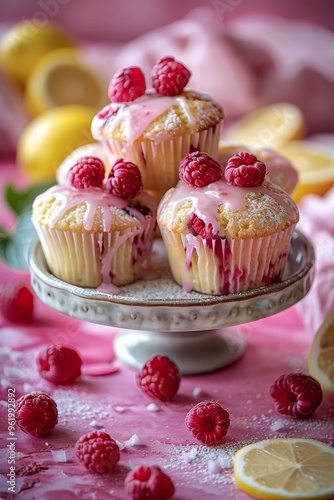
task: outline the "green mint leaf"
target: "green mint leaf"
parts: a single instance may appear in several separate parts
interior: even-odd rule
[[[53,181],[46,182],[34,185],[26,190],[19,190],[12,184],[8,184],[5,189],[4,198],[7,204],[13,211],[16,215],[20,215],[22,212],[30,207],[37,196],[55,184],[54,180]]]

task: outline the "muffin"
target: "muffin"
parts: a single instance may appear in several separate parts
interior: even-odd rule
[[[270,181],[266,175],[266,166],[254,156],[242,151],[230,158],[225,169],[214,159],[202,152],[196,152],[186,156],[180,167],[180,180],[176,187],[169,190],[164,196],[158,208],[158,223],[166,248],[172,274],[175,280],[187,291],[195,291],[213,295],[224,295],[247,291],[279,281],[282,277],[288,257],[292,233],[299,218],[298,208],[288,193]]]
[[[271,182],[277,185],[292,196],[298,183],[298,171],[296,170],[288,159],[282,156],[272,149],[262,146],[248,145],[231,141],[219,141],[219,147],[218,160],[222,165],[226,165],[227,161],[231,156],[236,154],[240,151],[247,151],[255,156],[260,160],[266,164],[267,174]]]
[[[153,68],[151,77],[153,88],[147,89],[143,74],[139,68],[126,68],[114,76],[109,88],[109,97],[113,100],[94,117],[92,124],[92,136],[105,147],[109,154],[127,158],[135,163],[141,171],[144,189],[166,191],[178,182],[178,168],[183,157],[190,152],[200,150],[214,156],[218,154],[218,146],[223,118],[222,106],[210,96],[195,90],[185,88],[191,73],[180,63],[171,58],[162,58]],[[135,90],[129,94],[128,87]]]
[[[78,286],[95,288],[117,294],[119,286],[131,283],[145,276],[145,272],[149,270],[150,258],[156,225],[156,201],[142,190],[140,173],[137,167],[126,160],[120,160],[114,164],[106,182],[104,164],[98,157],[85,157],[75,163],[67,174],[67,183],[55,185],[37,197],[33,203],[32,220],[41,243],[50,272],[62,280]]]

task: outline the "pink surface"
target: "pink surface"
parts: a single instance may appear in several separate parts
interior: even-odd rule
[[[1,453],[0,498],[51,500],[126,498],[123,488],[123,481],[128,470],[137,464],[158,464],[170,475],[176,486],[175,499],[192,500],[210,498],[243,500],[250,498],[236,487],[231,466],[216,474],[208,474],[208,460],[231,460],[236,450],[248,443],[275,436],[316,438],[333,446],[334,395],[325,394],[323,403],[309,420],[300,421],[278,415],[269,394],[269,387],[279,375],[293,371],[307,372],[307,358],[314,332],[311,319],[307,325],[302,322],[306,306],[312,309],[307,297],[300,304],[272,317],[242,326],[240,330],[247,340],[247,349],[243,357],[232,366],[211,374],[183,377],[179,392],[170,403],[155,402],[161,411],[151,411],[147,407],[153,401],[139,391],[135,381],[135,372],[114,358],[113,341],[118,332],[114,328],[85,323],[52,310],[36,299],[36,317],[33,324],[20,326],[8,323],[0,318],[1,359],[0,364],[1,431],[4,444]],[[7,439],[7,386],[15,387],[17,397],[33,390],[47,391],[57,401],[59,412],[59,423],[52,433],[42,438],[34,438],[16,429],[16,495],[11,497],[7,490],[6,477],[8,470],[6,443]],[[130,441],[121,451],[121,459],[113,474],[101,476],[88,472],[76,459],[74,451],[75,442],[81,435],[94,429],[92,424],[101,426],[122,444],[136,434],[139,440],[138,444],[132,446]],[[77,383],[67,386],[53,386],[39,377],[35,365],[35,357],[41,347],[54,342],[68,344],[77,348],[81,354],[86,368],[91,370],[92,375],[85,374]],[[183,424],[190,407],[203,400],[219,401],[231,414],[231,427],[222,445],[209,449],[197,442]],[[12,161],[0,164],[0,190],[8,180],[24,184]],[[0,281],[20,276],[29,279],[28,274],[17,273],[0,263]],[[0,199],[0,225],[12,226],[14,220]],[[52,452],[58,450],[66,450],[66,462],[56,462]],[[329,198],[312,201],[321,205],[323,211],[333,209]],[[311,224],[314,211],[309,201],[309,211],[305,205],[305,217]],[[324,280],[320,285],[329,288],[332,284]],[[97,370],[108,374],[99,376]],[[322,317],[320,308],[317,317]]]

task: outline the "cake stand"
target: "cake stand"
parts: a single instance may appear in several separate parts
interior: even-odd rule
[[[156,354],[163,354],[172,358],[178,365],[182,373],[186,375],[208,372],[222,368],[237,360],[244,352],[246,344],[243,336],[235,327],[281,312],[301,300],[310,289],[314,275],[314,252],[311,243],[301,232],[295,231],[292,238],[290,252],[284,276],[279,283],[246,292],[222,296],[209,296],[195,292],[186,293],[172,280],[162,240],[158,240],[154,242],[152,265],[159,273],[160,278],[149,281],[139,281],[131,285],[120,287],[120,295],[113,295],[88,288],[81,288],[62,281],[52,275],[48,269],[40,243],[36,242],[31,249],[29,260],[32,285],[38,297],[44,302],[58,311],[85,321],[121,328],[115,339],[114,347],[117,357],[126,364],[138,369],[149,359]]]

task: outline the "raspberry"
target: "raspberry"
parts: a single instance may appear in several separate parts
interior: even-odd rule
[[[181,379],[181,375],[177,366],[173,361],[166,356],[160,355],[155,355],[152,359],[148,360],[142,368],[137,374],[137,382],[139,387],[149,396],[153,398],[157,398],[162,401],[166,401],[172,397],[177,393]]]
[[[141,69],[138,67],[133,66],[122,69],[115,74],[110,83],[108,93],[109,98],[113,102],[129,102],[133,101],[141,96],[145,93],[146,87],[145,77]]]
[[[186,425],[191,431],[194,437],[206,445],[210,446],[219,444],[226,435],[230,425],[229,413],[219,404],[214,402],[201,402],[192,408],[188,413],[185,421]]]
[[[270,388],[270,394],[275,403],[276,410],[280,413],[285,415],[289,415],[295,418],[308,418],[313,414],[322,401],[323,395],[320,384],[311,376],[300,373],[289,373],[279,377]]]
[[[40,392],[36,392],[24,395],[17,401],[16,408],[16,424],[26,433],[39,437],[47,434],[58,424],[58,412],[56,403],[48,394]]]
[[[211,223],[210,223],[206,226],[204,221],[195,214],[193,214],[189,222],[189,229],[193,235],[198,236],[196,235],[200,235],[203,239],[214,239],[218,237],[217,233],[214,233],[213,227]]]
[[[158,466],[139,466],[128,473],[125,479],[125,489],[127,494],[132,496],[133,499],[138,500],[167,500],[171,498],[175,492],[175,488],[173,483],[169,476],[164,473]]]
[[[33,319],[34,305],[34,295],[28,286],[21,282],[15,280],[10,282],[6,282],[1,285],[0,292],[0,311],[4,318],[9,321],[18,323],[29,322]]]
[[[151,79],[153,88],[160,94],[166,96],[172,96],[179,95],[185,87],[190,79],[191,73],[182,63],[177,61],[172,57],[164,57],[156,62],[152,70]]]
[[[130,161],[122,158],[117,159],[112,168],[107,179],[105,189],[109,192],[114,195],[128,200],[137,196],[143,190],[141,174],[137,166]]]
[[[36,360],[38,371],[43,378],[55,384],[64,384],[75,381],[73,380],[81,375],[81,368],[82,362],[80,356],[73,348],[62,345],[49,345],[42,350],[38,355]]]
[[[91,187],[95,187],[102,188],[105,174],[105,168],[103,162],[99,158],[91,156],[93,157],[83,157],[78,160],[69,170],[67,175],[67,179],[70,184],[77,189],[82,189]]]
[[[103,473],[112,472],[120,458],[120,453],[119,448],[115,440],[111,438],[109,434],[103,431],[94,431],[80,437],[75,446],[76,455],[83,464],[90,470],[97,473]]]
[[[221,165],[215,160],[207,154],[199,151],[196,151],[185,156],[180,165],[179,174],[180,179],[181,179],[191,186],[196,187],[203,187],[209,185],[209,184],[218,180],[222,177],[223,173]]]
[[[261,185],[265,178],[266,172],[266,166],[262,161],[258,160],[256,156],[245,151],[241,151],[228,160],[225,170],[225,178],[228,184],[240,187],[255,187]]]

